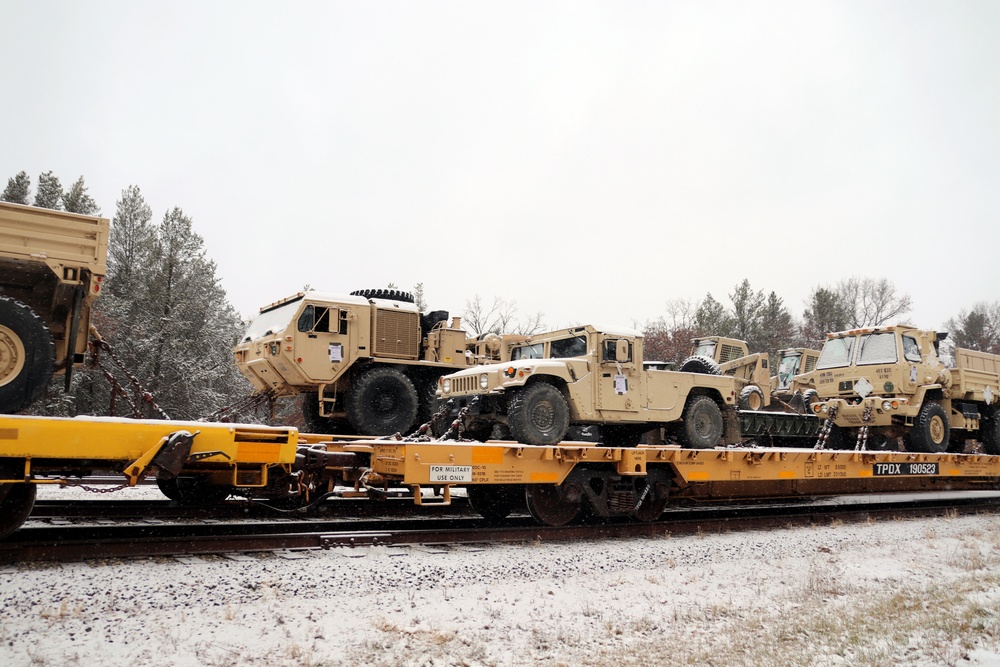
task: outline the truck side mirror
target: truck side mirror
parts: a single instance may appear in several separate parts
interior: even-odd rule
[[[615,361],[619,363],[622,363],[630,361],[630,345],[628,340],[622,339],[616,340]]]

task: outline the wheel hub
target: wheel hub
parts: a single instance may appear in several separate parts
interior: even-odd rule
[[[536,428],[542,431],[547,431],[553,428],[555,420],[555,414],[554,409],[551,403],[547,401],[540,401],[531,409],[531,422]]]
[[[19,375],[24,367],[25,359],[25,350],[20,338],[7,327],[0,325],[0,386],[7,384]]]

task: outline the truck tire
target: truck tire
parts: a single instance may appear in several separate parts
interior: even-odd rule
[[[980,424],[980,440],[982,444],[983,451],[987,454],[992,455],[1000,455],[1000,409],[994,408],[988,410],[984,416]]]
[[[811,388],[804,391],[801,396],[803,412],[805,414],[814,414],[813,412],[812,405],[819,400],[818,392],[814,389]]]
[[[569,409],[565,398],[559,389],[545,382],[537,382],[515,392],[509,401],[507,409],[508,422],[512,437],[519,442],[531,445],[550,445],[558,443],[564,439],[569,426]]]
[[[741,390],[738,400],[738,409],[743,410],[756,411],[761,410],[764,406],[764,396],[762,391],[757,385],[748,385]]]
[[[935,402],[927,402],[921,409],[909,434],[909,451],[940,453],[946,451],[949,445],[950,427],[947,414],[942,406]]]
[[[363,290],[357,290],[350,293],[353,296],[359,296],[368,299],[382,299],[398,301],[408,303],[413,303],[416,301],[411,293],[395,289],[365,289]]]
[[[419,401],[418,393],[412,381],[399,369],[390,365],[376,364],[357,375],[347,393],[346,409],[350,423],[358,434],[374,436],[392,435],[397,432],[407,436],[413,429],[417,418]]]
[[[724,428],[724,420],[718,404],[709,396],[699,395],[689,399],[684,411],[679,437],[682,445],[690,448],[703,449],[715,447],[719,442],[722,436]]]
[[[331,434],[336,433],[341,430],[342,422],[326,417],[321,417],[319,413],[318,395],[315,393],[304,393],[301,397],[301,409],[305,428],[305,432],[321,434]]]
[[[0,295],[0,413],[15,413],[27,408],[41,396],[50,382],[53,372],[55,357],[55,349],[51,334],[41,319],[32,309],[20,302]]]
[[[696,373],[714,375],[722,375],[719,366],[712,358],[699,355],[689,357],[682,362],[679,369],[680,372]]]

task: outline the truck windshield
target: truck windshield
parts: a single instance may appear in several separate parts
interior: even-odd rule
[[[714,359],[714,355],[717,344],[716,341],[696,341],[695,349],[692,352],[692,356],[705,356]]]
[[[243,342],[249,342],[284,330],[291,321],[301,303],[299,300],[260,314],[250,325],[243,337]]]
[[[897,353],[896,338],[894,333],[878,333],[861,336],[861,341],[857,365],[865,365],[889,363],[895,363],[897,359]]]
[[[511,354],[511,360],[514,361],[522,359],[536,359],[543,358],[544,354],[544,343],[536,343],[536,344],[520,346],[513,348]]]
[[[816,369],[822,369],[847,366],[850,362],[855,337],[851,337],[828,339],[824,345],[816,365]]]
[[[787,354],[781,359],[778,371],[778,388],[787,390],[790,386],[792,378],[799,373],[801,358],[801,354]]]

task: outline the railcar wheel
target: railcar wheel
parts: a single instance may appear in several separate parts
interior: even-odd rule
[[[759,387],[755,385],[748,385],[741,390],[738,400],[738,405],[739,409],[744,410],[758,411],[762,409],[764,405],[764,398],[763,393]]]
[[[559,486],[551,484],[531,484],[526,486],[525,498],[530,515],[537,521],[545,525],[554,526],[566,525],[576,517],[580,510],[580,500],[574,502],[566,497],[565,489]]]
[[[39,398],[48,385],[53,373],[55,357],[55,349],[51,334],[45,324],[31,308],[11,298],[0,296],[0,413],[15,413],[27,408]]]
[[[1000,455],[1000,409],[994,408],[989,410],[985,419],[981,422],[979,438],[982,444],[983,450],[986,454],[993,455]]]
[[[935,402],[928,402],[921,409],[910,432],[909,444],[913,451],[920,452],[945,452],[949,444],[950,426],[946,412],[940,404]]]
[[[720,409],[713,399],[707,396],[696,396],[690,399],[684,411],[682,425],[679,436],[683,445],[691,448],[702,449],[714,447],[718,444],[722,436],[724,427],[723,417]]]
[[[532,445],[554,445],[564,439],[569,426],[569,409],[565,398],[558,388],[544,382],[538,382],[516,392],[511,398],[507,408],[509,428],[514,439],[522,443]]]
[[[517,509],[524,509],[524,488],[518,485],[483,485],[479,484],[466,487],[467,494],[470,505],[483,519],[492,524],[501,522]]]
[[[397,368],[385,365],[376,365],[364,371],[354,380],[347,396],[346,406],[348,417],[352,426],[359,434],[375,436],[391,435],[397,433],[408,435],[412,430],[417,417],[419,399],[417,391],[412,381],[401,371]]]
[[[0,539],[4,538],[20,528],[32,511],[36,495],[36,485],[29,483],[9,483],[0,485]]]
[[[204,476],[184,476],[176,477],[171,480],[163,480],[157,479],[157,484],[161,491],[169,498],[184,505],[214,505],[226,499],[234,491],[233,487],[226,485],[214,485]]]

